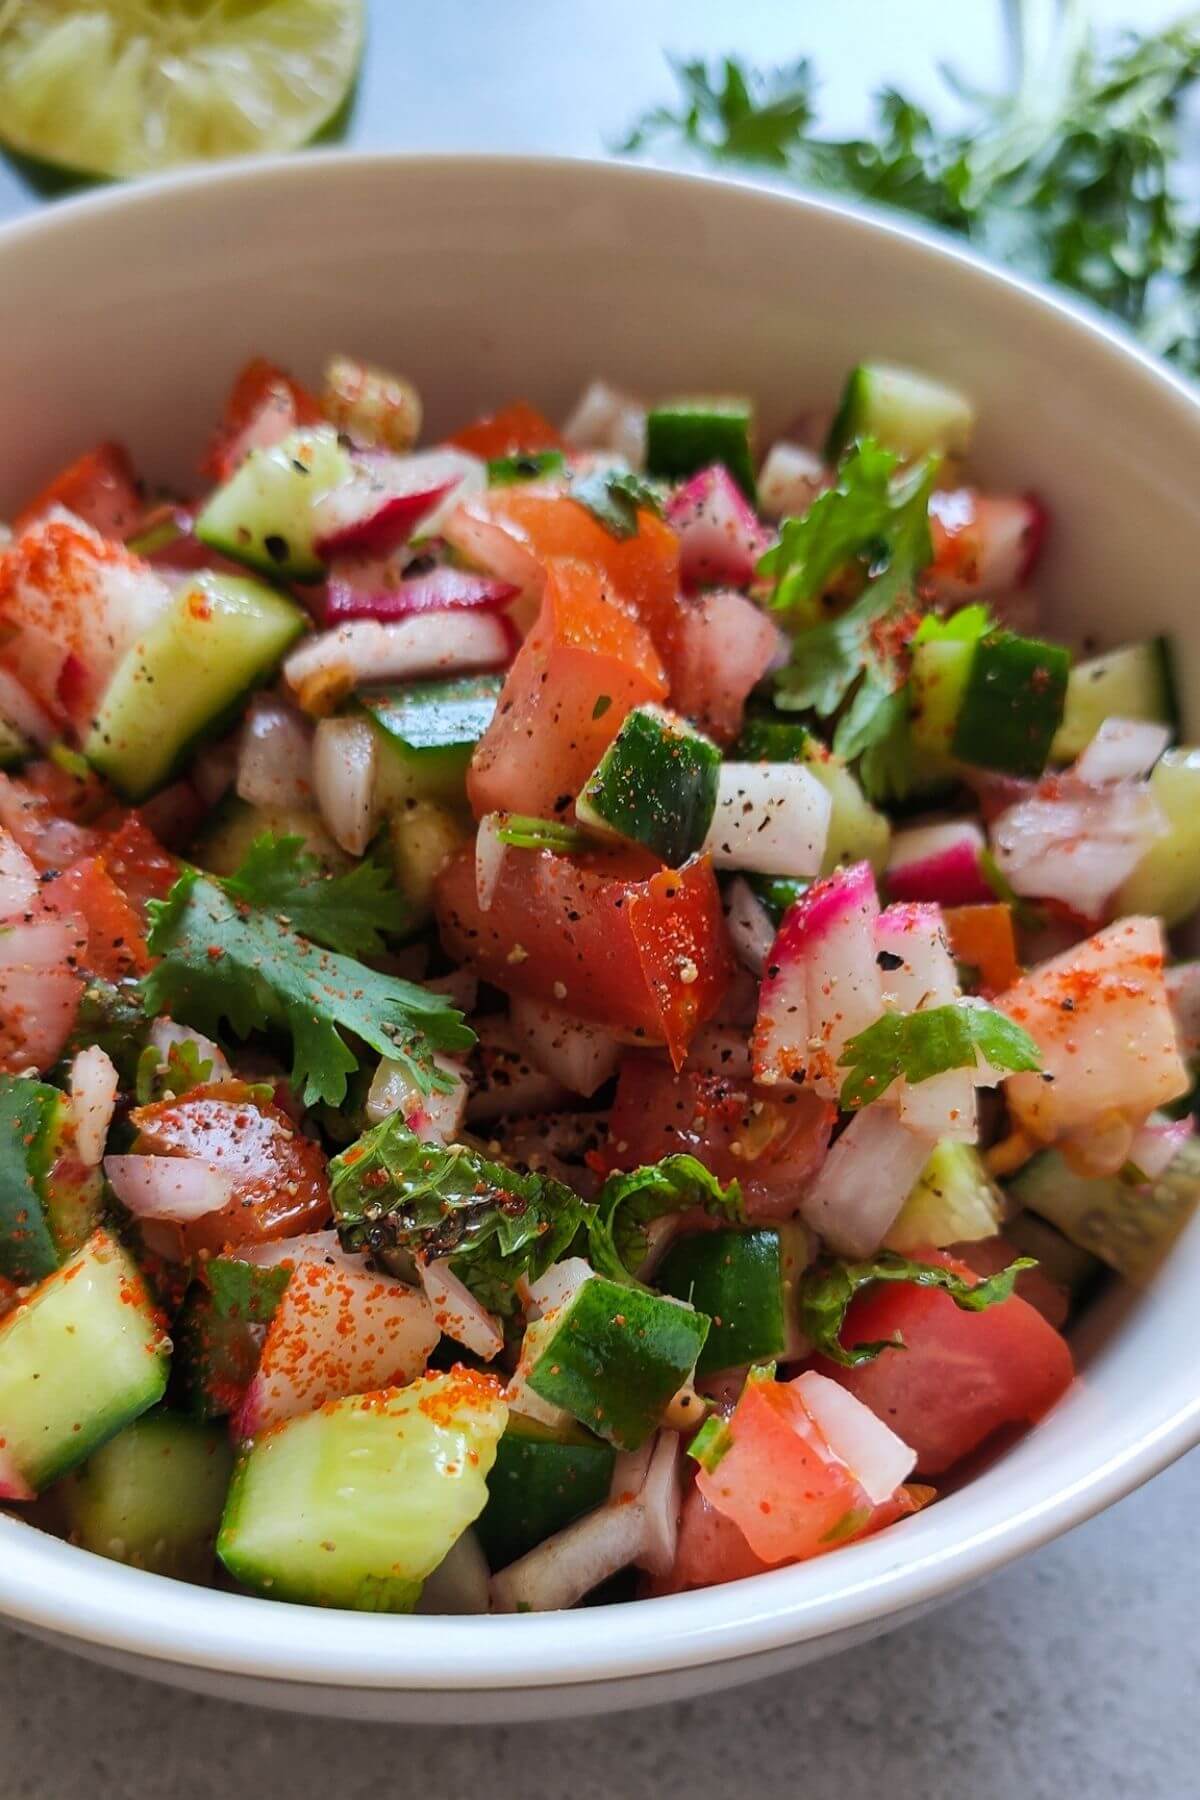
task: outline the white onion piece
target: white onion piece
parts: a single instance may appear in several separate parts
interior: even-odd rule
[[[468,1616],[488,1613],[489,1605],[489,1568],[475,1532],[468,1528],[457,1540],[438,1567],[426,1578],[415,1611],[421,1615]]]
[[[569,1257],[557,1262],[533,1283],[519,1282],[518,1289],[527,1316],[532,1319],[538,1319],[566,1304],[578,1290],[596,1272],[583,1257]]]
[[[730,883],[726,892],[727,924],[731,941],[740,961],[755,975],[761,975],[775,938],[775,929],[768,914],[747,882],[742,877],[735,877]]]
[[[104,1157],[104,1172],[119,1200],[138,1218],[187,1223],[224,1208],[232,1200],[238,1179],[226,1170],[204,1160],[188,1156],[126,1154]]]
[[[585,1515],[491,1578],[491,1610],[502,1613],[554,1611],[570,1608],[594,1588],[636,1560],[645,1541],[646,1525],[642,1507],[637,1503],[603,1506]]]
[[[89,1046],[78,1053],[70,1064],[69,1091],[76,1152],[81,1163],[90,1168],[98,1166],[102,1160],[108,1132],[112,1119],[119,1087],[118,1073],[107,1053],[98,1046]]]
[[[888,1500],[913,1471],[917,1454],[871,1410],[844,1386],[813,1371],[802,1372],[794,1384],[833,1452],[850,1469],[874,1506]]]
[[[1195,1132],[1195,1121],[1190,1115],[1182,1119],[1172,1120],[1156,1115],[1152,1115],[1134,1135],[1130,1145],[1128,1158],[1149,1180],[1154,1181],[1166,1171]]]
[[[1146,783],[1117,783],[1099,789],[1062,777],[1003,812],[991,825],[992,848],[1002,874],[1020,896],[1060,900],[1086,919],[1099,918],[1109,900],[1140,861],[1148,847],[1167,831],[1167,822]]]
[[[409,1128],[424,1141],[446,1143],[457,1136],[464,1122],[468,1092],[468,1087],[462,1066],[441,1055],[435,1055],[434,1062],[453,1081],[450,1090],[425,1093],[414,1083],[405,1064],[388,1058],[381,1059],[371,1083],[366,1103],[367,1117],[373,1124],[400,1110]]]
[[[665,1578],[673,1566],[677,1549],[681,1500],[681,1445],[679,1433],[661,1430],[658,1434],[638,1502],[645,1518],[641,1548],[635,1559],[637,1566],[654,1576]]]
[[[829,471],[819,454],[807,447],[779,439],[769,450],[758,476],[758,502],[761,515],[774,520],[803,515],[829,480]]]
[[[9,1451],[0,1445],[0,1501],[9,1503],[30,1501],[36,1498],[35,1490],[28,1484]]]
[[[484,816],[479,823],[475,844],[475,879],[477,900],[481,911],[488,912],[493,902],[509,847],[498,836],[501,814],[491,813]]]
[[[377,740],[372,726],[364,719],[352,717],[323,718],[317,727],[312,750],[312,781],[320,816],[337,844],[350,855],[360,856],[365,852],[375,827],[374,791],[377,760]]]
[[[418,1272],[426,1297],[433,1311],[434,1319],[442,1333],[486,1361],[494,1358],[504,1346],[504,1336],[495,1319],[479,1302],[452,1270],[448,1259],[438,1259],[428,1263],[418,1262]]]
[[[563,1084],[534,1065],[517,1042],[507,1019],[498,1016],[480,1019],[475,1025],[479,1044],[480,1081],[467,1102],[467,1118],[473,1125],[488,1124],[508,1115],[516,1116],[551,1111],[567,1103],[572,1096]]]
[[[1149,722],[1112,717],[1104,721],[1073,767],[1074,777],[1087,784],[1095,785],[1147,777],[1170,742],[1170,732],[1166,726]]]
[[[193,1045],[200,1063],[208,1062],[212,1065],[209,1080],[216,1082],[228,1079],[232,1073],[231,1066],[219,1046],[209,1038],[193,1028],[181,1025],[164,1016],[156,1018],[149,1030],[148,1039],[160,1052],[159,1072],[167,1069],[169,1049],[187,1044]]]
[[[567,445],[577,450],[611,450],[621,455],[633,469],[643,468],[645,459],[646,410],[637,399],[600,381],[593,381],[584,391],[563,426],[561,434]]]
[[[514,644],[511,629],[501,614],[461,608],[417,613],[392,622],[359,619],[306,639],[285,659],[283,678],[305,710],[326,710],[330,694],[342,698],[360,684],[404,680],[500,668],[508,661]]]
[[[0,666],[0,718],[10,725],[23,737],[40,748],[44,748],[52,742],[57,734],[54,721],[12,672]]]
[[[7,832],[0,828],[0,919],[7,919],[30,910],[39,893],[38,872],[20,844]]]
[[[769,875],[801,878],[817,876],[823,860],[832,806],[830,794],[802,763],[724,763],[720,767],[716,810],[701,850],[711,853],[715,865]]]
[[[510,1018],[515,1039],[544,1073],[579,1095],[590,1096],[616,1073],[623,1049],[617,1039],[590,1022],[579,1019],[557,1007],[524,997],[510,1000]]]
[[[488,483],[486,463],[470,453],[455,446],[442,446],[430,454],[442,459],[446,473],[456,476],[455,484],[445,496],[422,520],[420,532],[421,538],[426,540],[444,534],[447,523],[463,503],[485,493]]]
[[[312,729],[308,722],[293,708],[270,696],[260,694],[249,704],[238,743],[236,789],[239,797],[252,806],[266,808],[310,808],[313,800]]]
[[[910,1131],[901,1123],[897,1111],[883,1100],[862,1107],[832,1146],[823,1165],[799,1206],[804,1219],[839,1256],[867,1257],[877,1250],[934,1149],[934,1140]]]
[[[1190,1059],[1200,1054],[1200,960],[1176,964],[1165,971],[1165,981],[1176,1031],[1183,1056]]]
[[[957,968],[947,942],[941,908],[929,903],[906,903],[886,908],[874,923],[877,955],[900,959],[899,966],[880,972],[884,1001],[906,1013],[949,1005],[959,998]],[[915,1085],[902,1080],[894,1092],[901,1120],[911,1130],[928,1137],[973,1143],[978,1136],[975,1088],[979,1083],[977,1066],[947,1070]],[[998,1079],[989,1072],[986,1085]]]

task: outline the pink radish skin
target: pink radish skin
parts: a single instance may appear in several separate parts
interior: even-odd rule
[[[950,906],[987,903],[996,897],[983,875],[981,858],[987,846],[983,831],[972,821],[953,821],[895,832],[886,877],[889,893],[897,900],[928,901]]]
[[[0,1442],[0,1502],[12,1503],[29,1502],[36,1498],[36,1492],[24,1479],[11,1456]]]
[[[476,608],[493,612],[510,604],[520,591],[514,584],[486,575],[447,566],[438,567],[420,575],[402,578],[389,586],[377,565],[346,564],[342,568],[331,570],[324,605],[324,620],[331,625],[354,619],[394,620],[429,611]]]
[[[318,504],[330,516],[339,515],[342,523],[314,538],[314,549],[323,562],[336,557],[360,555],[384,555],[406,543],[418,525],[453,490],[454,482],[445,482],[411,493],[390,493],[373,477],[361,474]]]
[[[714,465],[699,472],[679,488],[666,507],[666,519],[679,536],[681,577],[685,587],[692,588],[727,583],[740,588],[749,584],[767,538],[755,513],[723,465]]]
[[[822,1098],[836,1098],[842,1084],[837,1060],[847,1040],[872,1023],[884,1009],[872,927],[880,911],[871,866],[863,861],[815,883],[785,914],[766,963],[752,1045],[755,1076],[766,1084],[805,1077]]]

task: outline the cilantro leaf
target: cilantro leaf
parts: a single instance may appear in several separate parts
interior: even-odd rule
[[[292,1086],[302,1088],[306,1106],[322,1100],[337,1106],[345,1097],[348,1074],[358,1067],[359,1054],[347,1041],[347,1034],[401,1064],[420,1090],[445,1089],[449,1079],[434,1065],[433,1051],[465,1050],[474,1042],[474,1035],[444,998],[405,981],[372,970],[349,957],[318,948],[276,918],[234,901],[216,882],[186,867],[163,902],[150,902],[149,948],[161,959],[141,984],[143,1008],[151,1015],[165,1013],[215,1036],[226,1022],[238,1037],[274,1029],[290,1033],[293,1046]]]
[[[549,1177],[511,1169],[464,1145],[443,1146],[420,1141],[398,1113],[388,1116],[330,1163],[332,1200],[337,1228],[347,1249],[366,1249],[377,1255],[400,1250],[423,1262],[449,1257],[453,1271],[489,1310],[504,1314],[516,1309],[515,1285],[522,1275],[534,1280],[566,1251],[592,1209],[568,1187]]]
[[[979,1052],[991,1066],[1011,1071],[1038,1070],[1042,1062],[1035,1040],[1004,1013],[983,1003],[966,1005],[954,1003],[911,1013],[888,1012],[848,1041],[841,1054],[842,1066],[851,1071],[843,1083],[839,1103],[843,1110],[855,1110],[881,1097],[896,1079],[903,1077],[915,1085],[951,1069],[977,1066]]]
[[[934,613],[927,613],[910,640],[913,645],[934,641],[976,642],[991,632],[994,624],[987,604],[976,602],[963,607],[953,614],[944,618]]]
[[[840,1336],[851,1301],[859,1290],[876,1282],[902,1282],[946,1292],[962,1310],[980,1312],[1011,1297],[1018,1274],[1037,1265],[1035,1258],[1021,1257],[990,1277],[972,1283],[944,1266],[916,1263],[893,1252],[882,1252],[874,1259],[857,1263],[822,1258],[803,1273],[797,1286],[801,1329],[817,1351],[843,1367],[857,1367],[872,1360],[887,1348],[905,1348],[901,1339],[864,1342],[851,1347],[842,1346]]]
[[[818,604],[834,578],[853,561],[885,543],[895,509],[890,486],[900,458],[870,438],[854,444],[840,463],[834,486],[819,494],[801,516],[783,520],[779,541],[758,560],[757,573],[775,580],[770,602],[771,609],[790,614],[796,622],[819,623]]]
[[[293,929],[313,942],[349,956],[378,955],[385,949],[382,933],[404,927],[406,906],[385,867],[366,859],[342,874],[328,875],[317,858],[305,850],[302,836],[277,836],[267,831],[254,839],[239,868],[221,884],[233,898],[283,919]]]
[[[634,472],[601,468],[592,469],[574,477],[568,490],[569,496],[588,510],[610,535],[618,539],[626,539],[638,535],[638,508],[644,507],[658,514],[662,512],[661,499],[655,487]]]
[[[723,1185],[696,1157],[680,1152],[629,1172],[609,1175],[598,1192],[588,1224],[589,1258],[598,1273],[627,1284],[649,1248],[646,1228],[653,1219],[702,1204],[707,1212],[738,1224],[745,1218],[738,1181]]]
[[[907,681],[891,688],[887,685],[894,673],[869,662],[848,708],[835,729],[832,748],[848,761],[859,758],[858,777],[868,799],[876,803],[905,797],[911,785],[914,763],[910,724],[910,699]]]
[[[565,855],[586,848],[590,840],[580,829],[560,821],[515,814],[500,813],[492,816],[496,819],[496,837],[502,843],[511,847],[530,850],[548,849]]]
[[[139,1106],[145,1106],[170,1094],[177,1098],[208,1082],[212,1076],[213,1062],[211,1058],[202,1058],[196,1043],[189,1038],[168,1045],[165,1060],[159,1047],[153,1043],[147,1044],[138,1059],[134,1082],[135,1098]]]

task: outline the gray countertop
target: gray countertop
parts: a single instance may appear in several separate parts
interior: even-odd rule
[[[779,1680],[717,1698],[612,1719],[472,1732],[352,1726],[252,1711],[149,1686],[0,1630],[0,1800],[204,1800],[256,1794],[364,1800],[382,1790],[445,1800],[478,1792],[546,1797],[780,1797],[1011,1800],[1086,1794],[1088,1800],[1186,1800],[1199,1792],[1200,1575],[1195,1546],[1200,1507],[1200,1457],[1193,1456],[1099,1519],[905,1630]],[[861,123],[863,94],[891,79],[933,100],[942,56],[986,81],[1002,68],[1001,8],[983,0],[842,0],[833,8],[744,0],[737,8],[694,0],[374,0],[371,44],[351,140],[370,147],[602,151],[638,111],[670,93],[662,50],[715,54],[728,48],[779,61],[810,52],[824,74],[828,116],[841,127]],[[1099,0],[1092,10],[1107,24],[1172,18],[1182,5],[1151,0]],[[37,203],[17,176],[0,165],[0,220]]]

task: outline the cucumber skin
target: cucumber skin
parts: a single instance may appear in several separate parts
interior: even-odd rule
[[[1043,773],[1053,740],[1062,721],[1070,662],[1069,652],[1064,648],[998,630],[975,644],[951,747],[952,755],[965,763],[1034,779]]]
[[[1120,1177],[1085,1178],[1074,1174],[1057,1150],[1044,1150],[1023,1167],[1008,1185],[1009,1195],[1056,1228],[1068,1241],[1140,1287],[1150,1281],[1195,1210],[1200,1196],[1200,1142],[1186,1143],[1167,1170],[1154,1181],[1137,1185],[1124,1182]]]
[[[646,470],[649,475],[673,481],[682,480],[715,463],[722,464],[753,506],[756,502],[756,483],[749,438],[750,412],[741,405],[702,400],[680,401],[651,409],[646,418]]]
[[[352,478],[353,467],[332,426],[316,426],[291,433],[277,445],[250,452],[226,482],[213,493],[195,521],[194,536],[210,547],[272,580],[317,581],[324,576],[324,564],[313,549],[311,519],[302,516],[305,503],[310,508],[317,498]],[[272,536],[282,539],[288,554],[274,557],[264,547]],[[311,458],[311,466],[302,473],[294,459],[300,451]],[[268,516],[256,527],[249,523],[265,505]],[[251,534],[249,543],[240,535],[243,530]]]
[[[670,1400],[691,1373],[704,1346],[711,1322],[706,1315],[688,1310],[641,1289],[593,1276],[587,1280],[559,1315],[527,1380],[538,1397],[558,1406],[619,1449],[636,1450],[650,1437]]]
[[[717,747],[683,722],[667,718],[648,706],[630,711],[575,804],[580,822],[648,848],[669,867],[678,867],[702,846],[715,814],[721,758]]]
[[[60,1094],[47,1084],[26,1078],[0,1077],[0,1274],[19,1285],[45,1280],[59,1265],[59,1255],[45,1207],[38,1165],[43,1175],[48,1164],[45,1152]]]
[[[1173,737],[1179,736],[1181,721],[1173,645],[1169,636],[1161,635],[1143,643],[1121,647],[1076,665],[1069,677],[1062,723],[1050,751],[1055,762],[1071,762],[1083,751],[1107,716],[1143,719],[1169,726]],[[1129,705],[1130,696],[1122,681],[1122,670],[1135,658],[1145,667],[1130,673],[1135,684],[1143,673],[1145,691]],[[1089,684],[1101,685],[1104,696],[1111,692],[1112,704],[1105,702],[1099,710],[1089,703]]]
[[[755,1362],[772,1361],[784,1354],[787,1339],[784,1310],[782,1262],[779,1231],[767,1227],[743,1231],[732,1229],[689,1234],[674,1240],[654,1275],[655,1285],[664,1292],[689,1301],[712,1318],[712,1326],[696,1364],[697,1375],[708,1375]]]
[[[9,770],[19,766],[30,757],[33,748],[16,729],[4,719],[0,718],[0,770]]]
[[[497,1447],[496,1461],[488,1481],[489,1500],[474,1529],[493,1572],[506,1566],[605,1501],[609,1491],[616,1456],[612,1446],[581,1431],[562,1436],[514,1412]]]

